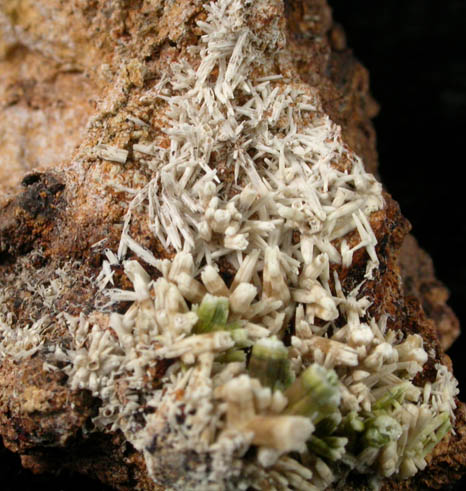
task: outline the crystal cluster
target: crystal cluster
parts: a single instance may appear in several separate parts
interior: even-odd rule
[[[325,113],[316,91],[293,77],[281,17],[268,20],[264,1],[220,0],[205,5],[205,18],[198,21],[201,41],[173,65],[171,77],[163,77],[146,97],[146,103],[158,104],[166,125],[157,140],[133,145],[135,159],[153,174],[149,183],[135,192],[127,211],[118,251],[109,251],[96,283],[108,300],[104,308],[88,316],[66,317],[72,341],[65,349],[57,346],[49,362],[63,365],[72,389],[89,389],[102,403],[93,423],[98,432],[122,431],[128,441],[144,455],[150,477],[168,489],[293,489],[306,490],[325,489],[348,472],[407,478],[426,466],[426,457],[452,427],[456,382],[444,365],[437,365],[437,380],[419,387],[414,381],[429,358],[420,336],[387,329],[387,315],[370,316],[371,299],[359,293],[366,281],[373,279],[378,266],[377,241],[371,222],[374,213],[384,209],[381,185],[365,170],[362,162],[343,142],[340,129]],[[141,217],[172,259],[160,259],[129,234],[134,216]],[[365,268],[362,281],[349,292],[343,288],[339,272],[351,267],[356,251],[364,250]],[[113,270],[121,264],[134,289],[113,288]],[[39,342],[41,323],[24,332],[20,341],[30,350]],[[126,163],[127,154],[100,145],[95,154]],[[251,14],[266,19],[258,30],[250,22]],[[116,313],[119,302],[131,302],[125,313]],[[159,271],[156,277],[148,275],[144,263]],[[5,325],[4,336],[12,335]]]

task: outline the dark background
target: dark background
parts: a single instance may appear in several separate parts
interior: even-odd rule
[[[466,326],[466,240],[465,211],[466,185],[460,173],[465,165],[466,117],[466,0],[329,0],[336,21],[342,24],[347,34],[348,42],[357,57],[370,71],[372,93],[381,106],[381,111],[375,122],[377,134],[381,176],[388,190],[399,203],[404,214],[412,222],[414,234],[422,246],[433,258],[438,278],[445,283],[451,292],[450,304],[462,323]],[[24,491],[46,489],[50,491],[105,490],[101,485],[84,479],[65,476],[59,480],[44,476],[32,479],[29,473],[21,472],[17,459],[2,457],[4,469],[11,469],[1,477],[0,488],[6,491]],[[460,385],[466,388],[466,337],[462,335],[450,351]],[[466,489],[465,480],[457,489]]]
[[[466,187],[462,172],[466,162],[464,145],[466,138],[466,0],[328,0],[333,10],[333,19],[344,27],[348,43],[355,55],[370,72],[371,93],[380,105],[381,110],[374,122],[377,135],[381,178],[389,192],[400,204],[402,212],[410,221],[413,227],[412,231],[420,244],[432,257],[437,276],[448,288],[451,294],[449,304],[455,312],[462,326],[466,326],[466,204]],[[460,386],[460,397],[464,402],[466,393],[466,333],[460,337],[449,351]],[[457,491],[466,489],[466,476],[454,487]]]
[[[381,178],[388,190],[400,204],[402,212],[411,222],[414,234],[420,244],[432,257],[438,278],[449,288],[451,295],[449,303],[462,323],[466,326],[466,235],[465,212],[466,186],[461,173],[466,164],[465,145],[466,139],[466,0],[431,1],[427,0],[329,0],[335,20],[345,28],[348,43],[355,55],[370,70],[371,92],[380,105],[381,111],[374,121],[377,134]],[[454,362],[456,375],[466,388],[466,335],[462,335],[449,352]]]

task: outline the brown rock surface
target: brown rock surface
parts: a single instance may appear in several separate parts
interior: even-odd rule
[[[160,132],[164,106],[142,100],[165,71],[200,35],[195,22],[204,18],[201,1],[80,1],[65,3],[55,0],[6,0],[0,7],[0,111],[4,117],[0,123],[0,184],[6,192],[0,198],[0,285],[3,289],[0,311],[12,315],[18,326],[37,321],[46,313],[51,318],[64,311],[72,316],[93,311],[97,287],[89,280],[99,274],[104,248],[117,249],[122,220],[130,198],[124,188],[139,188],[148,182],[150,175],[131,153],[132,143],[152,141]],[[5,447],[22,455],[22,464],[38,473],[61,467],[92,476],[118,489],[156,489],[146,474],[144,460],[120,434],[87,436],[85,430],[99,403],[86,392],[67,389],[62,373],[43,369],[48,355],[46,349],[29,359],[17,363],[5,358],[0,365],[0,431]],[[367,169],[376,174],[377,162],[374,132],[370,121],[378,109],[369,92],[367,71],[356,61],[346,45],[342,29],[332,23],[331,12],[324,0],[285,1],[289,48],[297,71],[305,82],[318,89],[327,113],[342,127],[346,143],[363,158]],[[378,240],[378,252],[381,262],[377,278],[363,287],[374,301],[373,313],[389,312],[395,328],[422,334],[427,346],[435,350],[436,359],[448,359],[442,352],[458,336],[458,322],[446,303],[449,294],[435,278],[430,260],[408,233],[409,225],[387,194],[387,207],[370,221]],[[447,485],[464,473],[466,443],[464,405],[457,410],[456,433],[437,447],[430,466],[407,482],[385,482],[385,489],[422,489]],[[126,165],[99,159],[93,150],[100,142],[130,151]],[[160,256],[166,254],[141,221],[133,224],[132,235]],[[361,253],[349,271],[342,271],[343,286],[349,289],[360,281],[366,267]],[[64,323],[58,322],[45,337],[45,344],[67,343]],[[45,291],[55,279],[59,295],[48,296]],[[116,270],[116,283],[124,287],[124,276]],[[434,368],[429,366],[423,376],[432,379]],[[363,483],[353,482],[354,489],[363,489]],[[104,240],[104,245],[90,246]]]
[[[7,2],[0,12],[0,30],[2,34],[0,41],[0,107],[3,122],[0,127],[0,181],[3,186],[16,185],[26,171],[38,167],[49,167],[69,160],[80,142],[82,134],[90,114],[94,111],[99,92],[94,82],[85,71],[71,60],[62,59],[44,48],[40,48],[34,40],[27,40],[27,35],[18,24],[10,24],[12,19],[24,20],[27,25],[23,27],[26,32],[35,22],[27,16],[32,15],[20,9],[20,2]]]

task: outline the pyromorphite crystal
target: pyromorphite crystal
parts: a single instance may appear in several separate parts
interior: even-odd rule
[[[290,364],[288,358],[288,349],[283,343],[275,337],[263,339],[254,344],[249,362],[248,369],[251,376],[259,379],[263,385],[276,389],[284,389],[293,381],[293,376],[290,370]]]
[[[387,414],[381,414],[367,420],[365,424],[365,431],[362,440],[364,445],[377,448],[385,446],[391,441],[395,441],[402,435],[402,429],[400,423],[392,417]]]
[[[318,455],[333,461],[337,460],[341,458],[345,452],[345,447],[349,440],[345,437],[328,436],[320,438],[314,435],[313,434],[308,442],[308,447],[310,451]]]
[[[285,394],[288,399],[288,406],[286,410],[287,414],[297,414],[309,416],[314,423],[316,423],[332,415],[337,409],[339,405],[341,396],[338,384],[338,377],[333,369],[327,369],[317,364],[313,364],[307,368],[287,390]]]
[[[210,294],[206,294],[196,311],[199,319],[194,329],[196,333],[203,333],[221,329],[225,329],[229,313],[229,303],[227,298],[214,296]]]

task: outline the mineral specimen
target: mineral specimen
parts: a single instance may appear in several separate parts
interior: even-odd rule
[[[17,36],[62,62],[71,61],[102,91],[102,76],[109,84],[74,156],[58,168],[28,173],[23,180],[24,192],[6,197],[0,212],[1,283],[0,296],[0,432],[7,447],[23,455],[23,465],[39,471],[58,465],[94,476],[118,489],[327,489],[337,486],[360,489],[367,483],[394,487],[451,482],[462,470],[453,466],[454,448],[464,448],[462,407],[456,397],[458,388],[433,327],[416,300],[404,296],[398,261],[399,249],[409,227],[395,204],[370,172],[371,154],[342,110],[329,102],[338,84],[329,43],[330,14],[323,1],[233,0],[170,2],[77,2],[69,6],[46,0],[38,3],[9,1],[2,11]],[[27,24],[26,18],[51,17],[54,27]],[[64,29],[68,18],[76,21],[71,31]],[[96,51],[105,63],[96,71]],[[73,49],[76,42],[89,51]]]

